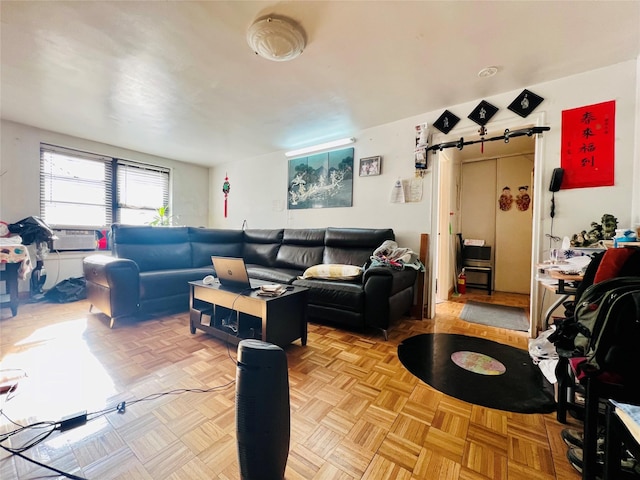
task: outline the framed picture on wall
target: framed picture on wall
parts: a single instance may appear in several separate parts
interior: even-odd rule
[[[381,174],[381,168],[382,156],[374,156],[360,159],[359,168],[359,176],[373,176]]]
[[[353,198],[354,148],[350,148],[315,154],[305,157],[289,160],[288,171],[288,210],[299,209],[345,207],[352,207]]]

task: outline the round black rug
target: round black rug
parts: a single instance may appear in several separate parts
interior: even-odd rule
[[[410,372],[435,389],[448,395],[470,403],[490,408],[521,413],[549,413],[555,410],[555,405],[552,386],[544,377],[538,367],[533,364],[528,352],[489,340],[462,335],[438,333],[434,334],[422,334],[405,339],[398,347],[398,355],[401,362]]]

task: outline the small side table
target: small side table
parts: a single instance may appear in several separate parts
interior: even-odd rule
[[[6,243],[6,238],[4,243],[0,243],[0,263],[4,266],[4,270],[0,271],[0,280],[5,282],[6,287],[6,291],[9,297],[9,301],[2,301],[0,304],[3,307],[7,306],[11,308],[12,316],[17,316],[19,302],[18,281],[19,278],[25,280],[32,269],[30,258],[27,248],[23,245],[18,243]]]

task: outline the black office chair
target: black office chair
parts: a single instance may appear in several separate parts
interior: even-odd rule
[[[485,288],[490,296],[492,292],[493,272],[493,266],[491,260],[491,246],[469,246],[462,245],[462,266],[466,273],[473,272],[482,273],[485,277],[486,283],[470,282],[467,277],[467,286],[473,287]]]

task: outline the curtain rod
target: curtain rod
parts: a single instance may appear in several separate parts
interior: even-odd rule
[[[500,140],[504,140],[505,143],[509,143],[509,139],[521,136],[531,136],[535,134],[540,134],[545,131],[549,131],[551,127],[545,126],[537,126],[510,131],[510,130],[506,128],[503,135],[487,138],[481,138],[477,140],[464,141],[462,136],[458,141],[446,142],[434,145],[426,148],[427,151],[431,150],[435,153],[444,149],[456,147],[458,150],[462,150],[466,146],[474,144]]]

